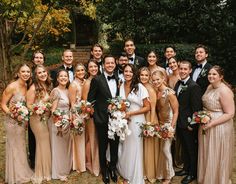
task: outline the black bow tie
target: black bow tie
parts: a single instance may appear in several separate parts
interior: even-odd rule
[[[107,76],[108,81],[112,80],[110,79],[115,79],[115,75],[111,75],[113,76]]]
[[[202,64],[199,64],[195,67],[198,68],[202,68]]]
[[[186,86],[186,83],[184,81],[180,80],[179,79],[179,83],[183,86]]]
[[[73,67],[68,68],[70,67],[66,67],[67,72],[68,71],[72,71],[73,73]]]
[[[129,60],[130,61],[132,62],[134,59],[133,57],[130,57]]]

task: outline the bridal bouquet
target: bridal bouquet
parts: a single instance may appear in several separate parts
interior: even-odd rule
[[[73,110],[72,108],[72,113],[75,114],[79,115],[84,119],[88,120],[90,117],[94,112],[93,103],[87,102],[89,101],[82,100],[80,101],[74,105]]]
[[[128,127],[128,122],[126,118],[125,120],[125,114],[126,110],[130,105],[131,104],[127,101],[121,99],[119,96],[108,100],[109,104],[108,108],[108,112],[110,113],[108,125],[108,138],[111,139],[115,139],[115,135],[116,135],[121,139],[119,140],[124,141],[127,136],[131,134],[131,132]]]
[[[157,131],[160,130],[156,128],[159,126],[151,124],[151,122],[143,122],[141,126],[140,127],[142,131],[140,136],[147,137],[154,137],[159,136],[159,132]]]
[[[26,104],[25,101],[19,101],[15,103],[10,105],[10,117],[17,121],[18,125],[27,127],[29,119],[30,113],[27,107],[26,108]]]
[[[57,134],[58,136],[62,136],[62,132],[64,128],[65,129],[69,126],[70,122],[71,121],[69,116],[69,112],[64,110],[56,109],[53,113],[53,120],[55,125],[58,129],[58,133]]]
[[[205,110],[201,111],[200,111],[193,113],[192,118],[190,118],[189,116],[188,121],[190,124],[190,125],[197,124],[203,125],[208,123],[211,119],[210,113],[207,111],[203,111]],[[202,130],[202,134],[205,134],[205,130]]]
[[[51,112],[50,111],[50,107],[51,109],[52,104],[48,102],[39,101],[38,103],[33,104],[32,109],[32,113],[34,113],[40,116],[40,121],[44,123],[45,124],[47,123],[47,119],[48,119],[47,113]]]
[[[170,123],[166,123],[162,125],[157,125],[156,129],[158,133],[158,137],[162,139],[166,140],[170,138],[173,138],[174,136],[175,131],[173,127],[172,127]]]
[[[79,116],[75,116],[77,117],[70,123],[70,129],[72,134],[77,135],[81,135],[84,131],[85,127],[83,126],[85,126],[83,117]]]

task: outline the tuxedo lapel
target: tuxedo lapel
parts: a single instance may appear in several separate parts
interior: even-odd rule
[[[108,93],[107,94],[106,97],[107,95],[110,99],[112,96],[111,91],[110,90],[105,76],[103,72],[101,75],[101,82],[104,88],[104,92]]]

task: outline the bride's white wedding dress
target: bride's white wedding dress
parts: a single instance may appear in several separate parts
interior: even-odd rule
[[[130,131],[131,129],[131,134],[126,138],[124,142],[120,142],[119,147],[117,168],[121,176],[132,184],[144,184],[143,169],[143,140],[141,136],[140,135],[141,131],[140,126],[144,121],[145,123],[145,118],[144,114],[138,114],[140,115],[135,115],[130,117],[129,126],[128,124]],[[139,109],[143,107],[143,99],[147,98],[148,97],[148,93],[145,87],[141,84],[138,84],[139,88],[137,92],[136,93],[132,91],[128,96],[127,99],[130,103],[131,104],[128,110],[129,111],[134,111]],[[124,87],[124,83],[123,83],[120,88],[120,95],[122,99],[126,99]]]

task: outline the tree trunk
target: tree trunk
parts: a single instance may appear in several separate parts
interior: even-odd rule
[[[27,53],[29,49],[30,48],[31,48],[34,42],[34,39],[38,31],[41,27],[44,21],[50,10],[54,4],[55,3],[50,3],[48,6],[48,7],[46,11],[43,16],[34,30],[33,34],[29,42],[25,47],[23,52],[22,57],[26,57],[25,56]]]

